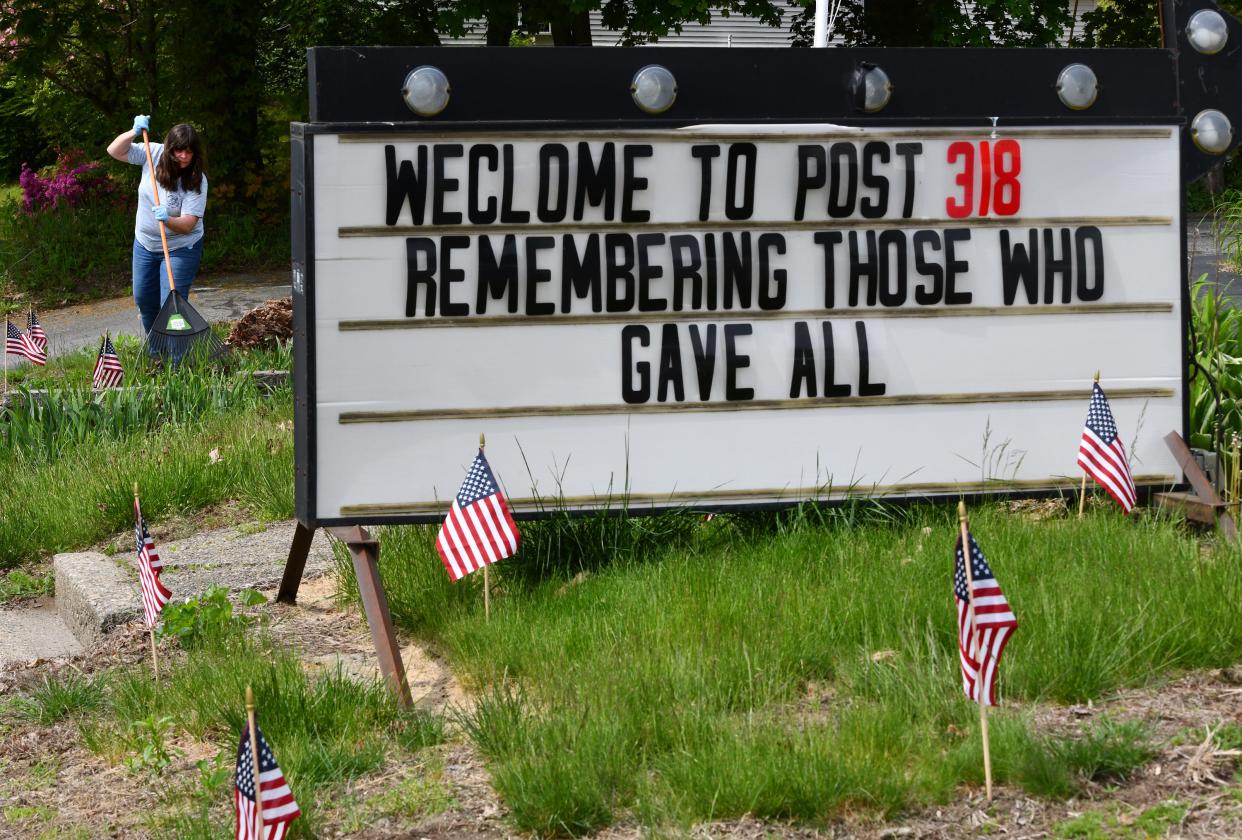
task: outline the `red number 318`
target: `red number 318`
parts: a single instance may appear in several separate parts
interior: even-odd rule
[[[961,169],[954,182],[961,188],[961,196],[949,196],[946,200],[946,211],[950,218],[964,218],[976,211],[976,193],[978,197],[977,216],[987,216],[990,212],[1001,217],[1017,214],[1020,205],[1021,187],[1018,177],[1021,169],[1020,143],[1012,139],[1003,139],[995,142],[983,141],[978,142],[978,190],[976,190],[976,146],[970,142],[957,141],[950,144],[947,151],[947,162],[951,165],[961,160]]]

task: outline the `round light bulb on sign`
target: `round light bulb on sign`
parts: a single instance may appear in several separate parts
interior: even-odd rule
[[[673,74],[665,67],[658,65],[648,65],[639,69],[634,76],[630,87],[633,100],[641,110],[652,115],[666,112],[673,104],[677,95],[677,85]]]
[[[1085,64],[1075,63],[1064,67],[1057,78],[1056,87],[1058,96],[1064,105],[1073,110],[1085,110],[1093,105],[1098,95],[1099,87],[1097,78],[1093,70]]]
[[[871,66],[864,70],[862,82],[864,88],[863,109],[869,113],[877,112],[885,107],[891,99],[893,87],[889,77],[883,69],[877,66]]]
[[[406,76],[402,90],[403,98],[410,109],[421,116],[434,116],[442,112],[448,103],[451,90],[447,77],[439,68],[427,64],[415,68]]]
[[[1228,26],[1221,14],[1211,9],[1202,9],[1191,16],[1186,29],[1188,39],[1193,48],[1204,55],[1212,55],[1221,51],[1227,43],[1228,37]]]
[[[1231,123],[1227,116],[1218,110],[1208,109],[1198,113],[1192,121],[1190,128],[1193,142],[1200,150],[1206,153],[1219,155],[1227,151],[1232,143],[1232,130]]]

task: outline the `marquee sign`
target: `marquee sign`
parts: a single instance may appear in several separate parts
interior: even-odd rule
[[[1187,59],[1176,51],[598,50],[370,50],[312,49],[312,122],[293,126],[298,516],[305,524],[431,521],[442,517],[481,434],[517,516],[558,508],[730,508],[862,495],[894,497],[1047,491],[1078,484],[1075,455],[1095,370],[1100,370],[1141,486],[1174,486],[1182,475],[1160,437],[1186,427],[1184,181],[1215,156],[1189,145],[1191,94],[1179,93]],[[401,81],[418,66],[436,66],[452,83],[450,105],[436,117],[420,117],[401,100]],[[657,117],[636,108],[626,86],[637,68],[665,65],[677,79],[677,102]],[[1053,80],[1074,61],[1090,65],[1099,81],[1099,99],[1078,112],[1059,102]],[[893,80],[892,100],[872,113],[856,80],[877,65]],[[937,66],[959,62],[971,52],[978,96],[947,89]],[[764,87],[770,78],[805,79],[797,91]]]

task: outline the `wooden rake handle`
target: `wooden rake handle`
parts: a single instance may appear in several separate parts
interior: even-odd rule
[[[155,206],[161,205],[157,181],[154,171],[154,164],[149,142],[148,131],[145,127],[142,131],[144,146],[148,163],[154,199]],[[164,222],[158,222],[170,289],[176,291]]]

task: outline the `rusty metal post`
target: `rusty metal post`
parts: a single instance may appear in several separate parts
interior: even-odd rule
[[[1178,432],[1172,430],[1164,439],[1198,498],[1217,511],[1216,522],[1218,528],[1229,543],[1236,545],[1238,541],[1238,530],[1233,518],[1217,494],[1213,486],[1195,460],[1187,445]]]
[[[314,533],[313,529],[308,528],[299,520],[296,525],[290,550],[277,596],[276,601],[294,605],[308,556]]]
[[[347,545],[352,557],[360,595],[376,651],[381,672],[402,706],[409,707],[413,703],[390,612],[378,570],[379,544],[360,526],[329,528],[329,533]]]

